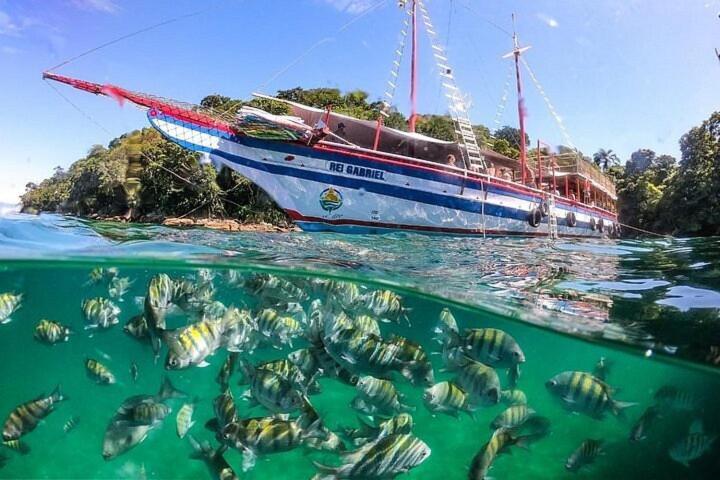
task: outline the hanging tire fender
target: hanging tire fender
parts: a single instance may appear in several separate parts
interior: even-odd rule
[[[599,232],[604,233],[604,226],[605,226],[603,218],[600,218],[597,225],[597,228]]]
[[[547,217],[549,214],[549,206],[547,200],[542,200],[539,207],[542,217]]]
[[[577,222],[576,216],[574,212],[568,212],[566,215],[566,222],[567,226],[572,228],[576,226]]]
[[[590,225],[590,229],[595,232],[597,224],[595,218],[593,217],[591,217],[589,223]]]
[[[539,226],[542,220],[542,213],[540,209],[536,207],[531,210],[528,214],[527,220],[530,226],[536,228]]]

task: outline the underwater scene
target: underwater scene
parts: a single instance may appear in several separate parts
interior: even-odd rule
[[[674,349],[647,334],[627,333],[597,314],[600,294],[564,298],[574,306],[573,316],[615,332],[606,336],[571,332],[567,322],[528,321],[510,309],[511,299],[472,305],[451,295],[432,293],[345,267],[306,270],[288,261],[248,262],[217,242],[214,252],[169,247],[168,238],[126,242],[136,250],[132,255],[102,227],[52,220],[58,240],[71,233],[73,248],[92,247],[80,256],[65,250],[7,255],[0,268],[0,329],[3,441],[0,451],[0,478],[239,478],[256,479],[415,478],[419,479],[546,478],[719,478],[718,434],[720,430],[720,379],[714,366],[669,355]],[[165,260],[141,248],[158,249],[161,244],[168,248]]]

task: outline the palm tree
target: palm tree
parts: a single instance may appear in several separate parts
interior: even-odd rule
[[[611,166],[619,164],[619,159],[612,149],[605,150],[601,148],[593,155],[593,160],[596,165],[604,171],[608,171]]]

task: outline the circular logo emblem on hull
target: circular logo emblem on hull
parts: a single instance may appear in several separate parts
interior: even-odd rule
[[[322,209],[328,212],[331,212],[338,209],[342,206],[343,202],[343,198],[341,193],[333,188],[329,187],[322,191],[319,197],[319,202]]]

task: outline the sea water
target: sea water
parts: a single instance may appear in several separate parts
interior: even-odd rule
[[[390,278],[391,265],[374,275],[371,261],[361,265],[347,255],[334,263],[330,252],[318,263],[318,245],[327,242],[337,250],[363,247],[363,242],[402,243],[420,273],[438,268],[416,247],[429,244],[426,237],[381,238],[307,237],[300,235],[288,240],[265,236],[265,241],[315,246],[311,268],[303,268],[297,252],[293,262],[266,247],[264,255],[231,248],[229,237],[216,237],[211,248],[196,240],[197,232],[164,232],[175,244],[152,228],[116,244],[120,232],[52,219],[20,227],[2,224],[6,257],[0,265],[0,292],[23,293],[22,305],[8,324],[0,325],[0,415],[3,421],[17,405],[48,393],[59,383],[67,397],[35,430],[21,438],[32,449],[26,456],[0,445],[0,450],[8,459],[0,474],[4,478],[212,478],[204,462],[189,458],[193,448],[176,434],[175,415],[185,400],[171,400],[172,413],[136,447],[112,460],[102,459],[103,434],[111,418],[126,397],[156,393],[164,374],[191,398],[198,398],[191,435],[219,445],[204,423],[213,416],[212,400],[221,392],[215,378],[227,352],[221,348],[207,359],[211,365],[170,372],[164,369],[165,347],[156,362],[150,345],[136,340],[123,331],[123,324],[141,311],[149,280],[159,273],[196,282],[211,273],[215,301],[253,311],[265,306],[257,293],[227,281],[229,277],[249,278],[261,272],[306,289],[302,305],[307,311],[313,298],[328,302],[327,295],[309,287],[316,278],[356,284],[361,294],[389,288],[400,296],[409,321],[380,322],[383,338],[398,334],[422,345],[430,355],[437,382],[454,377],[446,372],[433,331],[442,308],[450,308],[461,329],[495,327],[515,337],[526,357],[517,386],[527,395],[529,407],[551,421],[551,433],[526,449],[516,448],[496,459],[489,474],[494,478],[720,478],[719,444],[686,467],[670,458],[668,449],[686,435],[691,423],[700,419],[707,434],[720,433],[720,378],[714,366],[677,358],[677,346],[655,340],[659,331],[643,328],[643,318],[614,318],[606,297],[576,294],[587,287],[580,278],[556,277],[554,265],[545,270],[517,257],[505,262],[485,257],[464,260],[482,266],[485,283],[463,296],[459,289],[417,288],[411,275]],[[422,403],[423,386],[414,386],[397,374],[393,382],[413,409],[413,433],[431,448],[431,457],[401,478],[467,479],[472,458],[491,437],[491,420],[505,408],[503,404],[479,408],[473,416],[462,414],[457,418],[429,412]],[[611,365],[606,379],[616,400],[638,403],[618,418],[609,412],[601,420],[569,411],[545,388],[545,381],[565,370],[592,371],[601,356]],[[306,479],[317,473],[312,461],[340,466],[340,456],[301,447],[289,452],[260,456],[252,469],[243,473],[241,453],[231,447],[223,455],[242,479]],[[81,308],[83,299],[108,296],[108,281],[89,282],[92,270],[117,268],[117,275],[131,279],[130,289],[117,304],[121,308],[120,323],[106,330],[86,330]],[[320,376],[321,392],[308,397],[328,428],[335,431],[358,426],[357,413],[349,406],[356,389],[332,378]],[[673,386],[698,400],[692,410],[666,410],[641,442],[630,442],[629,431],[663,386]],[[584,439],[604,440],[604,454],[575,474],[566,470],[565,461]],[[72,327],[70,341],[48,347],[33,338],[34,327],[43,317]],[[261,347],[243,356],[252,363],[280,358],[308,344],[299,337],[287,348]],[[116,385],[100,386],[86,375],[84,360],[89,357],[101,361],[118,377]],[[242,398],[247,385],[239,385],[236,372],[230,382],[240,418],[270,414]],[[628,281],[608,269],[608,255],[593,254],[596,268],[604,268],[603,279],[592,276],[585,283]],[[169,328],[178,328],[198,319],[191,314],[178,312],[169,317]],[[588,248],[617,249],[617,245],[594,246],[577,244],[564,258],[590,258],[579,253]],[[665,338],[682,339],[684,329],[692,333],[698,326],[675,324]],[[624,305],[630,311],[651,311],[647,301]],[[62,427],[72,416],[80,419],[76,428],[65,434]],[[717,328],[705,325],[706,342],[715,342]],[[129,370],[132,361],[140,367],[137,382],[132,381]],[[557,248],[542,246],[555,260],[563,255]],[[507,389],[508,380],[504,369],[497,369],[502,386]],[[467,298],[496,298],[488,303],[473,302]],[[522,303],[534,295],[535,310]],[[20,238],[17,229],[37,234]],[[626,251],[641,248],[636,244],[625,244]],[[447,270],[448,284],[458,280]],[[624,293],[610,299],[622,303]],[[666,318],[656,312],[650,321]],[[466,240],[455,238],[457,249]],[[370,250],[364,257],[381,254]]]

